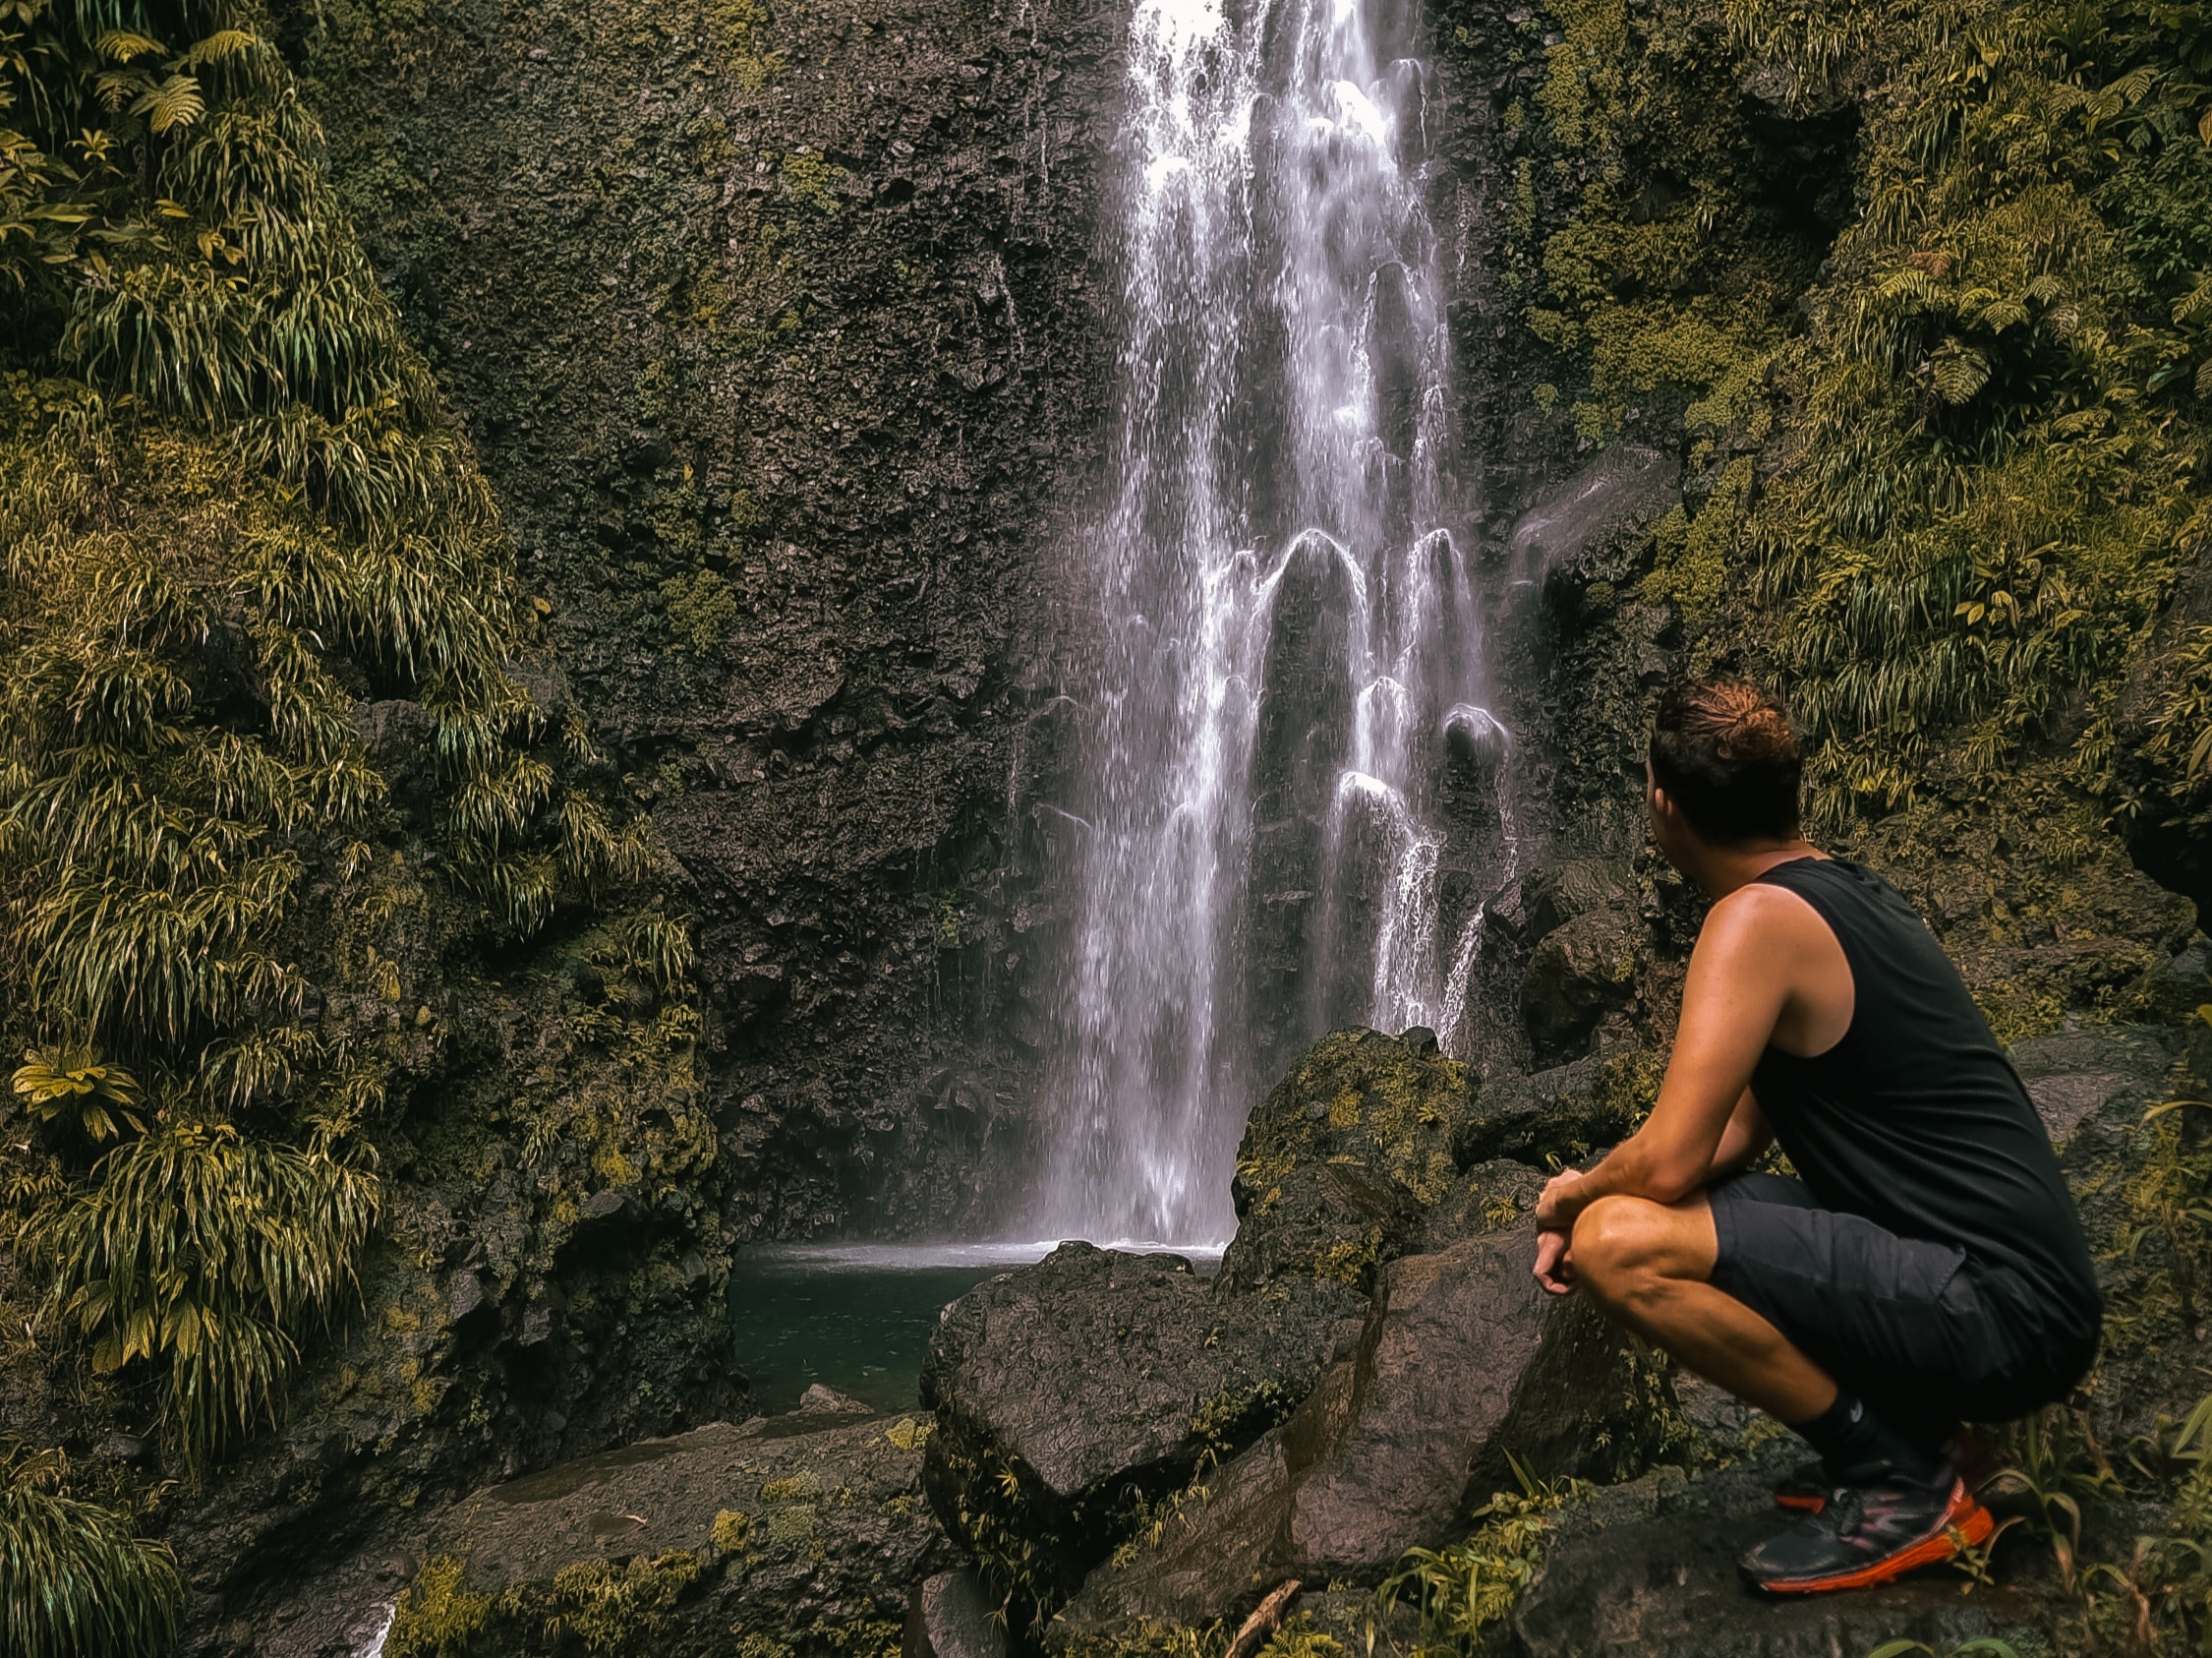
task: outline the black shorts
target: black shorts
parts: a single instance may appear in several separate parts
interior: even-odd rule
[[[1805,1186],[1796,1180],[1757,1174],[1736,1176],[1707,1189],[1719,1248],[1711,1283],[1767,1318],[1815,1362],[1894,1425],[1932,1444],[1962,1420],[2004,1422],[2065,1397],[2094,1358],[2078,1339],[2053,1338],[2028,1282],[2007,1268],[1971,1262],[1959,1247],[1895,1235],[1861,1215],[1820,1209]]]

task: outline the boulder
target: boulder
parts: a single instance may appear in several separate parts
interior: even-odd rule
[[[1249,1203],[1223,1260],[1220,1280],[1226,1289],[1249,1289],[1286,1274],[1326,1278],[1366,1288],[1378,1266],[1420,1248],[1423,1211],[1411,1192],[1397,1182],[1377,1176],[1359,1164],[1323,1162],[1295,1167],[1257,1201]]]
[[[902,1641],[902,1658],[1005,1658],[1008,1648],[1006,1629],[997,1617],[998,1607],[972,1571],[962,1569],[936,1574],[915,1585]]]
[[[1531,1075],[1503,1075],[1487,1081],[1477,1092],[1451,1131],[1451,1152],[1461,1169],[1500,1156],[1540,1165],[1551,1157],[1569,1162],[1623,1137],[1656,1097],[1664,1067],[1661,1057],[1633,1048],[1602,1056],[1594,1055]]]
[[[2113,1026],[2048,1035],[2019,1043],[2008,1052],[2052,1137],[2080,1213],[2108,1308],[2126,1307],[2131,1315],[2125,1339],[2109,1329],[2088,1409],[2099,1441],[2120,1445],[2155,1431],[2160,1414],[2184,1413],[2203,1391],[2178,1379],[2199,1377],[2212,1356],[2201,1316],[2184,1319],[2166,1245],[2142,1232],[2141,1197],[2165,1132],[2203,1132],[2212,1114],[2192,1109],[2146,1130],[2145,1113],[2153,1103],[2180,1096],[2205,1098],[2200,1085],[2174,1073],[2179,1034],[2162,1028]]]
[[[2017,1043],[2008,1053],[2054,1142],[2063,1149],[2086,1123],[2109,1127],[2116,1114],[2121,1125],[2133,1126],[2148,1102],[2165,1096],[2165,1079],[2173,1060],[2164,1031],[2113,1026],[2099,1030],[2059,1033]]]
[[[1306,1394],[1339,1348],[1355,1340],[1366,1299],[1348,1284],[1297,1273],[1242,1294],[1200,1279],[1181,1258],[1110,1251],[1069,1242],[1038,1264],[981,1284],[947,1310],[933,1337],[921,1380],[922,1401],[938,1413],[924,1475],[929,1498],[949,1531],[974,1553],[992,1586],[1011,1597],[1017,1622],[1059,1603],[1135,1524],[1140,1506],[1188,1484],[1203,1457],[1232,1453],[1284,1417]]]
[[[1410,1547],[1435,1547],[1462,1532],[1475,1506],[1514,1478],[1508,1454],[1541,1478],[1590,1467],[1629,1407],[1628,1350],[1579,1298],[1548,1298],[1532,1277],[1534,1223],[1525,1220],[1435,1254],[1406,1257],[1385,1267],[1355,1353],[1333,1367],[1289,1422],[1163,1510],[1134,1555],[1099,1569],[1054,1623],[1047,1639],[1064,1649],[1118,1639],[1147,1625],[1196,1625],[1249,1612],[1267,1590],[1290,1577],[1315,1583],[1375,1580]]]
[[[1634,903],[1636,884],[1632,866],[1620,860],[1593,858],[1571,858],[1543,863],[1520,883],[1519,899],[1526,936],[1541,938],[1582,915],[1601,910],[1625,910]]]
[[[1282,1183],[1296,1168],[1322,1163],[1356,1163],[1380,1180],[1394,1181],[1423,1206],[1436,1202],[1452,1184],[1451,1127],[1468,1108],[1471,1081],[1466,1066],[1438,1051],[1432,1033],[1415,1031],[1398,1037],[1358,1028],[1338,1031],[1320,1039],[1252,1111],[1240,1149],[1233,1194],[1241,1219],[1266,1211]]]
[[[2050,1650],[2059,1608],[2033,1580],[2037,1553],[2033,1545],[2008,1549],[1998,1586],[1962,1596],[1963,1577],[1942,1570],[1873,1590],[1818,1597],[1768,1598],[1746,1589],[1734,1565],[1742,1552],[1786,1521],[1771,1504],[1771,1486],[1803,1450],[1791,1440],[1768,1445],[1765,1457],[1691,1481],[1671,1467],[1597,1495],[1558,1513],[1537,1576],[1521,1596],[1511,1620],[1518,1650],[1533,1658],[1591,1658],[1615,1652],[1645,1658],[1821,1658],[1868,1653],[1892,1640],[1919,1640],[1940,1654],[1981,1637],[2005,1638],[2023,1652]]]
[[[1424,1215],[1425,1227],[1419,1253],[1437,1253],[1467,1239],[1510,1227],[1533,1213],[1549,1174],[1532,1163],[1496,1157],[1477,1164]]]
[[[842,1393],[819,1383],[813,1383],[805,1390],[795,1409],[797,1416],[863,1416],[875,1414],[873,1407],[849,1395]]]
[[[1647,943],[1647,928],[1636,912],[1617,906],[1585,912],[1545,934],[1533,951],[1520,992],[1523,1015],[1539,1057],[1563,1058],[1581,1048],[1606,1015],[1626,1010],[1635,999],[1635,976]]]
[[[478,1493],[429,1521],[420,1569],[398,1611],[387,1648],[472,1655],[550,1649],[562,1628],[589,1630],[595,1651],[650,1651],[660,1658],[726,1652],[753,1637],[789,1646],[816,1641],[878,1650],[897,1638],[913,1586],[955,1566],[952,1550],[919,1496],[921,1464],[933,1424],[924,1415],[869,1416],[817,1412],[714,1425],[571,1461]]]

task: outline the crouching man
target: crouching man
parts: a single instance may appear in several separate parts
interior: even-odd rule
[[[1901,896],[1872,871],[1820,852],[1799,833],[1800,755],[1785,712],[1756,687],[1722,681],[1681,687],[1661,701],[1648,755],[1648,813],[1659,852],[1715,900],[1689,963],[1676,1040],[1659,1099],[1646,1125],[1592,1169],[1555,1176],[1540,1200],[1537,1274],[1548,1291],[1587,1293],[1605,1315],[1800,1434],[1820,1454],[1775,1494],[1806,1516],[1742,1558],[1747,1579],[1771,1593],[1811,1592],[1878,1584],[1986,1539],[1993,1523],[1945,1451],[1960,1422],[2008,1420],[2065,1396],[2092,1363],[2101,1326],[2101,1299],[2077,1215],[2038,1114],[1950,960]],[[1777,1140],[1798,1178],[1741,1172]]]

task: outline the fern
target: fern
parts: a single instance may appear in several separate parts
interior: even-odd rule
[[[225,1442],[258,1421],[269,1420],[299,1358],[298,1337],[327,1325],[354,1291],[354,1262],[374,1223],[379,1202],[376,1180],[320,1155],[248,1141],[227,1125],[176,1122],[107,1155],[86,1192],[35,1219],[27,1230],[27,1246],[52,1276],[51,1311],[91,1339],[95,1369],[111,1372],[138,1361],[166,1361],[170,1419],[186,1467],[203,1471]]]
[[[16,1658],[76,1658],[96,1653],[105,1658],[153,1658],[169,1649],[178,1632],[184,1597],[183,1581],[167,1546],[136,1539],[111,1510],[54,1490],[67,1466],[55,1454],[29,1455],[18,1451],[0,1465],[0,1647]]]
[[[158,85],[150,87],[130,105],[130,114],[145,116],[148,129],[157,134],[164,134],[197,122],[205,112],[205,103],[200,82],[189,74],[173,73]]]

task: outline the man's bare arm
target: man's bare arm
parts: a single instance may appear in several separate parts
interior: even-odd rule
[[[1803,958],[1797,934],[1805,921],[1822,924],[1800,901],[1774,888],[1745,887],[1715,908],[1691,955],[1677,1038],[1657,1104],[1644,1126],[1588,1175],[1552,1182],[1538,1210],[1540,1227],[1564,1230],[1591,1201],[1618,1192],[1671,1204],[1697,1190],[1712,1176],[1723,1148],[1749,1158],[1759,1148],[1751,1119],[1741,1119],[1740,1141],[1730,1136],[1746,1098],[1751,1075],[1790,996]]]
[[[1707,1184],[1716,1177],[1740,1171],[1760,1156],[1774,1141],[1774,1135],[1748,1087],[1739,1100],[1723,1132],[1707,1174]]]

